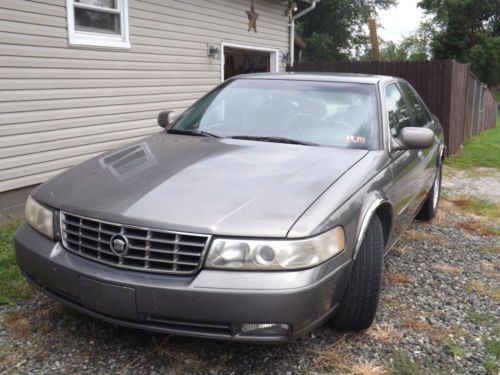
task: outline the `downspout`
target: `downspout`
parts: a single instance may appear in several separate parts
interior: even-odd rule
[[[321,0],[305,0],[311,4],[311,5],[307,8],[295,15],[293,15],[293,10],[294,9],[290,8],[289,13],[289,26],[290,30],[289,39],[289,66],[292,68],[294,65],[295,43],[295,21],[313,10],[314,10],[317,4]]]

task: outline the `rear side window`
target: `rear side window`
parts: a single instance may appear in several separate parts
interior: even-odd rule
[[[386,87],[385,91],[386,99],[386,104],[388,113],[389,123],[391,131],[391,135],[394,137],[397,137],[401,129],[405,127],[411,127],[412,123],[409,111],[404,98],[401,92],[396,84],[391,84]]]
[[[411,111],[411,115],[414,120],[414,126],[418,127],[422,127],[428,124],[432,120],[427,110],[419,98],[410,87],[407,83],[401,82],[400,86],[403,92],[407,99]]]

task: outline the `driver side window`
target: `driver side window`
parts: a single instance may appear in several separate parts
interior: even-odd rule
[[[385,90],[386,100],[389,122],[392,137],[397,137],[401,129],[405,127],[411,127],[412,123],[411,119],[406,103],[402,94],[396,84],[390,84]]]

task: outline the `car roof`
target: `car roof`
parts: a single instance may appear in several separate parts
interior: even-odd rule
[[[399,79],[394,77],[379,75],[358,74],[350,73],[318,73],[291,72],[287,73],[261,73],[240,75],[233,78],[238,79],[262,79],[285,80],[310,81],[334,82],[347,83],[353,83],[376,84],[387,81],[393,81]]]

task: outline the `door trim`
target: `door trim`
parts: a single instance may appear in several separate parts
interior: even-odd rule
[[[221,66],[220,72],[221,76],[221,82],[224,82],[225,77],[224,76],[225,56],[224,51],[225,47],[237,48],[240,49],[256,51],[263,52],[270,52],[270,69],[271,73],[279,72],[279,51],[278,49],[263,47],[244,45],[231,43],[227,43],[223,42],[221,45],[221,62],[220,66]]]

